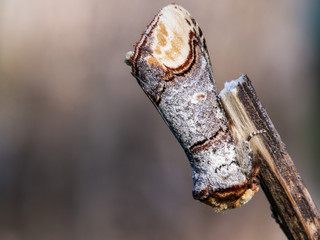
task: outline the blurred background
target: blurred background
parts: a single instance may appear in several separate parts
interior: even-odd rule
[[[272,218],[270,208],[262,190],[247,204],[241,208],[217,214],[209,207],[193,199],[191,193],[192,189],[191,168],[182,149],[130,73],[130,68],[123,63],[125,53],[131,50],[156,13],[172,1],[120,0],[0,0],[0,240],[84,239],[185,239],[261,239],[287,239]],[[277,1],[257,1],[215,0],[193,1],[175,1],[186,8],[198,22],[204,32],[213,65],[217,86],[221,90],[225,81],[238,78],[240,73],[248,73],[259,96],[286,145],[293,160],[316,204],[320,206],[320,162],[318,157],[320,144],[319,70],[320,42],[320,3],[316,1],[281,0]]]

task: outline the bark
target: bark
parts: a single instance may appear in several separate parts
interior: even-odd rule
[[[274,218],[289,239],[320,239],[320,217],[319,212],[295,167],[293,162],[287,151],[286,147],[279,135],[265,109],[258,98],[250,80],[246,75],[242,75],[239,80],[235,81],[220,93],[221,100],[226,112],[229,121],[231,130],[241,134],[244,137],[249,136],[250,147],[260,168],[258,176],[263,190],[267,198],[270,203]]]

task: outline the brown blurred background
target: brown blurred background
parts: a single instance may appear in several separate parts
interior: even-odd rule
[[[182,149],[131,75],[130,68],[123,63],[124,56],[139,39],[141,34],[157,12],[171,1],[73,0],[0,0],[0,240],[87,239],[185,239],[256,239],[265,240],[286,238],[272,218],[269,204],[261,190],[247,205],[237,209],[218,214],[207,206],[193,199],[191,193],[192,188],[191,169]],[[176,1],[190,11],[203,30],[210,53],[218,89],[222,89],[224,81],[238,78],[240,72],[248,74],[257,92],[287,147],[316,204],[320,206],[319,124],[320,120],[319,95],[320,18],[319,1],[284,0],[278,1],[238,1],[232,0]]]

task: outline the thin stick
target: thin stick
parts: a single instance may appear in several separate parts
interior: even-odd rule
[[[289,239],[320,239],[320,217],[319,212],[305,186],[294,165],[292,160],[289,155],[286,148],[265,109],[259,100],[250,80],[246,75],[242,75],[239,80],[235,81],[220,93],[221,100],[230,122],[230,128],[250,141],[250,146],[254,153],[258,165],[260,166],[260,171],[258,175],[263,190],[270,203],[272,211],[276,221]],[[253,133],[260,133],[256,135]]]

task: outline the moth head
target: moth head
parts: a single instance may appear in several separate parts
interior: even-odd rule
[[[136,45],[134,51],[126,53],[125,62],[132,67],[132,74],[139,79],[144,79],[143,74],[148,71],[148,67],[157,68],[161,74],[162,79],[169,80],[176,74],[180,75],[189,70],[195,59],[195,47],[199,45],[201,52],[205,55],[208,62],[210,64],[209,56],[207,52],[205,41],[203,37],[202,32],[195,20],[191,16],[189,12],[179,5],[171,4],[162,9],[154,18],[145,31]]]

